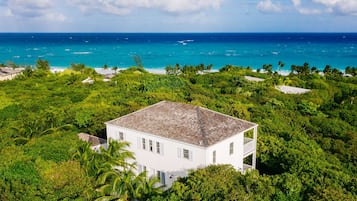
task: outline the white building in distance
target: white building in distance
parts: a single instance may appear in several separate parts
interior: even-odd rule
[[[14,79],[17,75],[21,74],[24,69],[25,68],[16,68],[4,67],[0,67],[0,81],[10,80]]]
[[[106,123],[107,134],[108,142],[110,138],[117,140],[122,140],[130,143],[128,150],[134,153],[138,167],[138,172],[147,171],[148,176],[157,176],[164,185],[170,187],[177,178],[187,176],[188,170],[202,168],[212,164],[231,164],[234,168],[243,172],[248,169],[255,169],[256,161],[257,124],[216,112],[202,107],[166,101],[162,101],[153,105],[110,121]]]

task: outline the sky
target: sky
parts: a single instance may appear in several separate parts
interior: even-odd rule
[[[357,0],[0,0],[0,32],[357,32]]]

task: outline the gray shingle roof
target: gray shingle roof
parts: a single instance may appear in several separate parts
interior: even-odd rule
[[[80,139],[91,144],[91,146],[95,146],[106,143],[106,140],[95,136],[84,133],[79,133],[78,136]]]
[[[161,102],[129,114],[107,122],[107,124],[119,126],[155,135],[205,147],[212,145],[220,141],[246,130],[255,127],[257,124],[219,113],[202,107],[185,104],[166,101],[161,101]]]

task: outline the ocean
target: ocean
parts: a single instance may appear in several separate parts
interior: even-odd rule
[[[68,68],[71,63],[82,63],[91,67],[101,67],[106,64],[110,67],[116,66],[124,68],[136,65],[134,57],[139,57],[144,67],[150,69],[163,69],[168,65],[178,64],[183,65],[213,64],[213,69],[219,69],[228,64],[246,67],[249,66],[254,69],[260,68],[265,64],[272,64],[274,69],[278,69],[278,62],[282,61],[286,66],[282,69],[289,71],[291,65],[302,65],[306,62],[322,70],[327,65],[343,70],[348,66],[357,66],[357,33],[0,33],[0,62],[5,64],[11,62],[22,65],[34,65],[38,58],[48,60],[51,66],[59,68]]]

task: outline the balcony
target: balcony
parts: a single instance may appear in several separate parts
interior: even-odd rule
[[[245,173],[247,171],[254,169],[252,166],[253,165],[243,164],[243,172]]]
[[[255,151],[255,146],[254,139],[250,138],[244,138],[244,150],[243,157],[245,157],[251,154]]]

